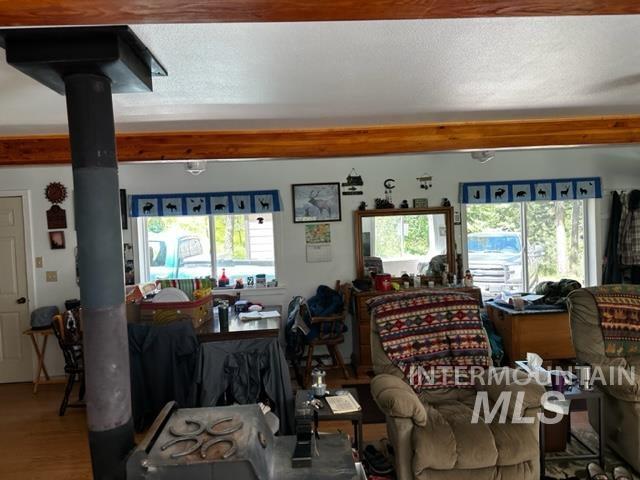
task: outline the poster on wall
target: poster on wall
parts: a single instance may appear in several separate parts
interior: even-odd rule
[[[125,285],[135,285],[135,269],[134,256],[133,245],[129,243],[124,243],[123,246],[124,268],[125,272]]]
[[[63,231],[50,231],[49,234],[50,247],[52,250],[61,249],[65,249],[66,247],[65,240],[65,236]]]
[[[331,235],[330,224],[324,223],[320,224],[305,225],[305,238],[307,244],[312,244],[331,243]]]
[[[292,185],[294,223],[328,222],[341,220],[341,211],[340,186],[338,182],[333,183],[297,184]]]
[[[305,225],[306,254],[307,262],[309,263],[328,262],[332,260],[331,237],[331,233],[330,224],[326,223],[321,224]]]

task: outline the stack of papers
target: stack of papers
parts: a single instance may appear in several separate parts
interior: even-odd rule
[[[267,319],[276,318],[280,318],[280,313],[277,311],[261,311],[259,312],[255,311],[250,312],[244,312],[239,314],[239,319],[242,321],[247,321]]]
[[[328,403],[331,409],[334,414],[342,414],[356,412],[361,410],[361,406],[359,404],[350,393],[344,395],[330,396],[325,397],[326,402]]]
[[[548,411],[558,414],[564,415],[568,415],[570,410],[570,400],[546,399],[542,402],[543,408]]]

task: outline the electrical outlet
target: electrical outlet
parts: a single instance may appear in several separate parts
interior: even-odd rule
[[[43,258],[41,257],[36,257],[35,260],[35,264],[36,268],[43,268]]]
[[[46,274],[46,281],[49,282],[57,282],[57,271],[47,271]]]

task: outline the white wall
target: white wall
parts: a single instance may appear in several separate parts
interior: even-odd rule
[[[398,205],[401,200],[427,196],[431,205],[438,205],[443,197],[448,197],[459,210],[457,199],[459,182],[473,181],[548,178],[571,176],[601,176],[605,190],[640,187],[640,152],[634,147],[613,148],[557,149],[499,152],[494,160],[482,166],[465,153],[327,159],[238,162],[212,162],[207,165],[207,171],[196,177],[185,172],[183,164],[124,165],[120,169],[120,184],[129,194],[142,193],[246,190],[274,188],[280,190],[284,209],[276,222],[277,268],[280,284],[287,288],[281,297],[284,304],[294,295],[310,296],[319,284],[332,284],[336,279],[351,280],[355,275],[354,247],[352,213],[362,199],[372,207],[374,197],[383,195],[384,189],[382,183],[387,177],[397,180],[392,200]],[[27,167],[21,168],[0,168],[0,190],[30,189],[32,197],[32,235],[34,243],[34,256],[43,256],[45,268],[35,270],[35,295],[31,295],[32,307],[55,304],[61,307],[65,299],[78,297],[79,292],[75,282],[73,249],[76,243],[71,198],[62,205],[67,211],[69,227],[66,231],[67,248],[63,250],[49,250],[45,212],[50,206],[43,194],[46,183],[59,180],[72,190],[71,167]],[[343,181],[353,167],[363,176],[365,196],[342,196],[342,222],[332,223],[333,262],[306,264],[304,224],[293,224],[291,206],[291,183]],[[602,202],[602,208],[597,208],[596,228],[600,246],[608,215],[608,202]],[[59,353],[52,347],[48,361],[53,372],[61,372],[62,362]],[[433,174],[433,187],[426,192],[420,189],[416,178],[425,173]],[[46,270],[58,270],[58,283],[45,283]],[[350,332],[343,349],[348,359],[351,351]],[[458,250],[461,244],[460,234],[457,230]]]

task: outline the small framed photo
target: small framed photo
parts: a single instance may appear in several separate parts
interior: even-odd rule
[[[126,189],[119,189],[120,197],[120,206],[121,222],[121,226],[122,230],[128,230],[128,211],[127,198]]]
[[[413,208],[428,208],[428,199],[426,198],[417,198],[413,199]]]
[[[341,221],[341,208],[340,185],[337,181],[333,183],[292,184],[293,211],[294,223],[322,222]]]
[[[52,250],[59,249],[66,249],[64,231],[51,231],[49,233],[50,247]]]

